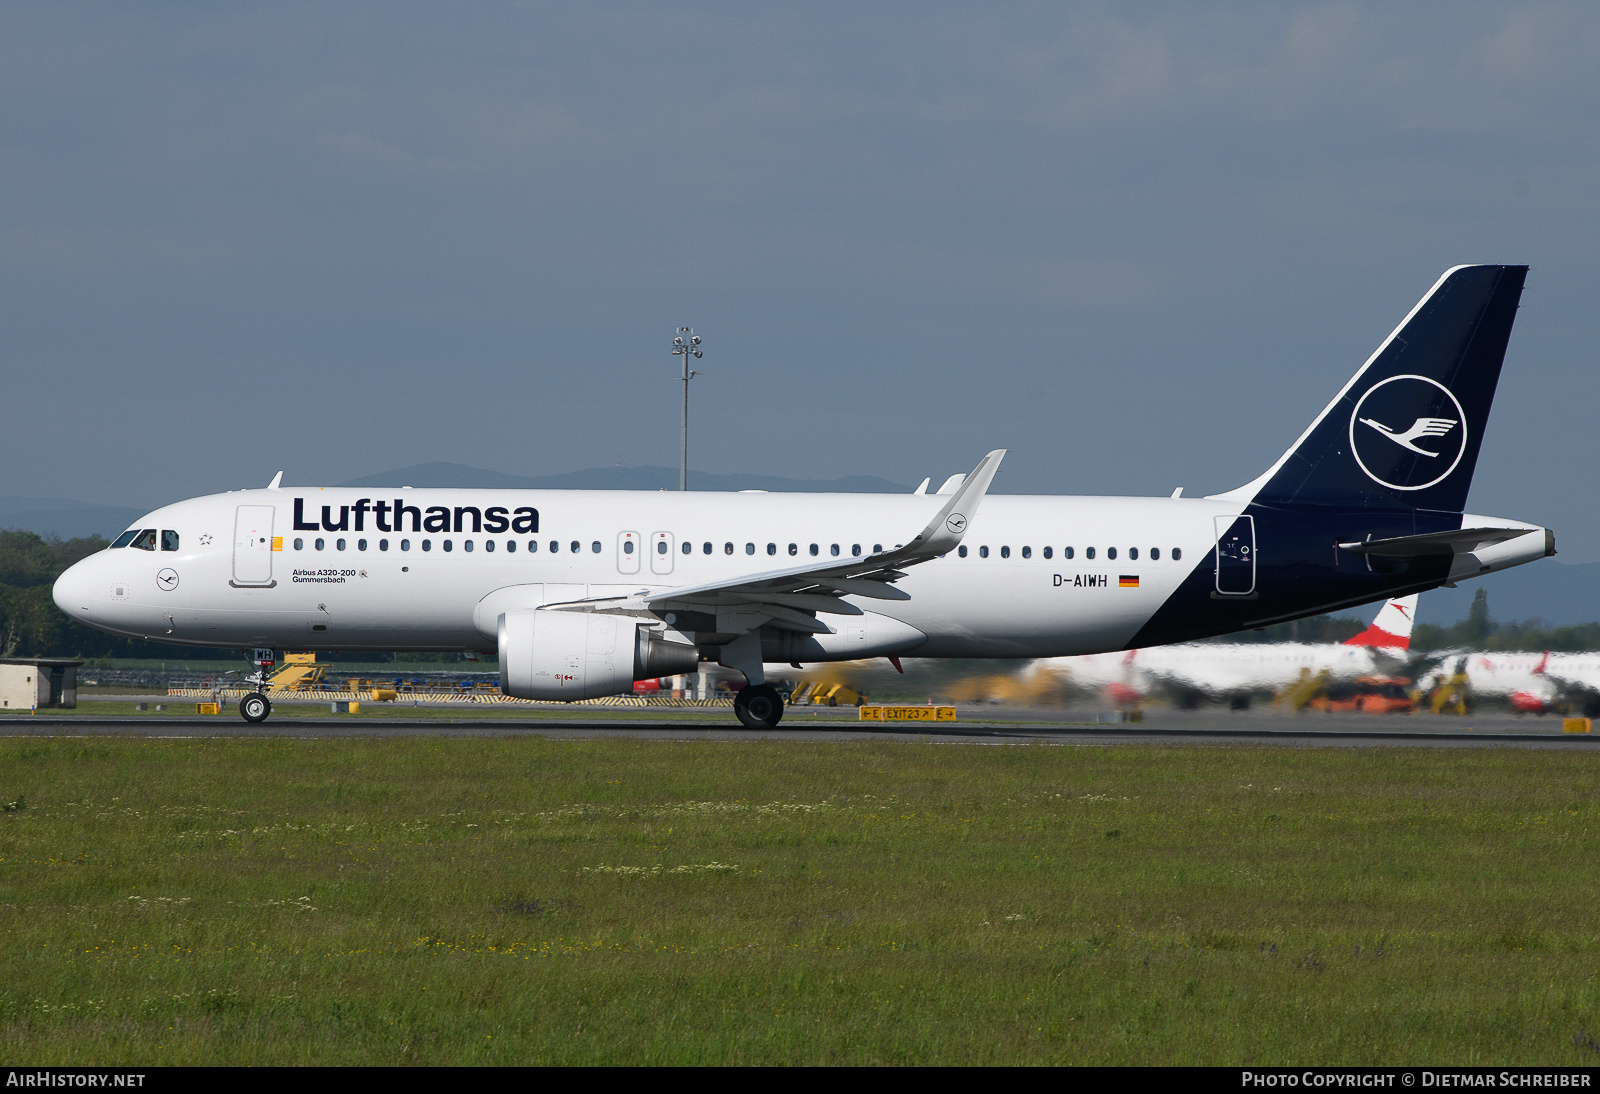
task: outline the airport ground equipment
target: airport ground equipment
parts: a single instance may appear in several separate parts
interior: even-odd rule
[[[0,709],[11,711],[56,708],[70,709],[76,707],[77,669],[83,662],[75,659],[0,658]]]
[[[1298,712],[1303,709],[1319,695],[1325,692],[1331,678],[1330,670],[1324,669],[1314,674],[1308,669],[1302,669],[1299,680],[1280,695],[1277,701],[1287,708],[1290,712]]]
[[[318,665],[316,652],[285,652],[283,666],[268,679],[265,690],[286,691],[301,691],[318,689],[321,685],[327,670],[327,665]]]

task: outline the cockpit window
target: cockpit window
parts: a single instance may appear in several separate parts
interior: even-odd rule
[[[161,535],[161,550],[175,552],[179,550],[179,534],[174,530],[162,530]]]
[[[138,533],[137,537],[128,545],[131,547],[147,551],[156,551],[157,529],[144,529]]]
[[[110,547],[115,548],[124,548],[128,546],[139,533],[140,529],[130,529],[117,538]]]

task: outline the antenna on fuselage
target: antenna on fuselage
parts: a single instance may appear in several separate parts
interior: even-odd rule
[[[268,485],[266,489],[275,490],[280,488],[284,472],[279,470]]]

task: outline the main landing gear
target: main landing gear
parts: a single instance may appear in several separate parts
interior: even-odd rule
[[[734,708],[737,718],[747,727],[753,729],[770,729],[777,726],[783,715],[783,701],[778,691],[771,684],[749,685],[737,693],[734,702]]]
[[[265,695],[257,692],[246,695],[240,700],[239,707],[240,714],[248,723],[259,723],[265,721],[271,712],[271,704]]]

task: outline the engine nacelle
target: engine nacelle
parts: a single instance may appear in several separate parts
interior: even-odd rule
[[[540,609],[503,613],[497,618],[501,689],[507,695],[527,699],[573,701],[631,692],[634,680],[697,672],[700,658],[695,646],[663,641],[630,618],[586,612],[567,612]]]

